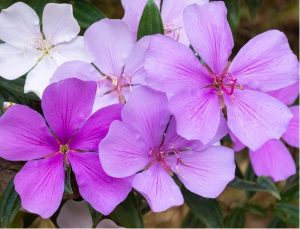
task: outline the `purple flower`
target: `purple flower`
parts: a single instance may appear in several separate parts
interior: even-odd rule
[[[177,206],[183,204],[183,198],[179,188],[171,176],[176,174],[185,187],[191,191],[204,197],[213,198],[218,196],[223,190],[229,181],[234,178],[235,165],[234,160],[234,153],[231,149],[220,146],[205,147],[198,141],[189,141],[177,135],[176,128],[175,119],[169,114],[167,98],[165,94],[146,87],[140,87],[131,94],[128,101],[122,111],[122,121],[114,121],[111,125],[109,132],[99,145],[99,150],[100,160],[104,170],[111,176],[119,178],[135,175],[133,179],[133,187],[146,198],[153,212],[163,211],[173,206]]]
[[[165,34],[173,39],[185,44],[189,46],[189,42],[184,28],[183,19],[183,11],[188,5],[195,4],[201,5],[209,2],[209,0],[175,0],[177,1],[171,0],[154,0],[157,6],[160,10],[164,28]],[[137,35],[138,27],[140,19],[142,15],[143,10],[146,4],[147,0],[122,0],[122,4],[124,9],[124,16],[122,20],[127,24],[132,33],[136,37]]]
[[[94,110],[113,104],[124,103],[132,90],[143,83],[144,77],[144,52],[148,46],[148,38],[141,39],[137,44],[135,38],[130,32],[126,24],[120,20],[108,19],[104,19],[95,23],[88,28],[84,35],[84,42],[92,57],[92,61],[94,65],[80,61],[74,61],[66,63],[59,67],[55,73],[52,79],[53,82],[68,78],[78,78],[82,80],[94,81],[98,84],[97,94],[94,106]]]
[[[290,85],[296,82],[298,78],[298,60],[291,50],[284,34],[275,30],[268,31],[253,38],[241,49],[232,62],[228,61],[233,47],[233,38],[226,17],[226,7],[221,0],[200,6],[194,5],[187,7],[184,13],[184,22],[186,31],[192,46],[201,57],[205,64],[200,64],[197,58],[191,50],[185,46],[166,37],[156,34],[151,40],[145,64],[146,72],[148,76],[148,84],[153,88],[167,92],[171,98],[170,108],[176,119],[178,125],[177,130],[179,134],[188,139],[198,139],[205,143],[209,141],[216,133],[221,115],[221,109],[226,110],[229,129],[241,142],[253,150],[257,149],[270,139],[278,139],[284,133],[291,118],[292,114],[284,104],[265,93],[269,91],[276,90]]]
[[[42,98],[42,107],[45,119],[37,112],[25,106],[19,105],[12,106],[0,119],[0,156],[7,160],[18,161],[28,161],[25,165],[17,174],[14,180],[16,190],[20,195],[23,208],[31,212],[36,213],[45,218],[50,217],[58,208],[63,197],[65,176],[65,167],[70,165],[75,175],[81,196],[100,212],[106,215],[110,213],[120,202],[124,200],[131,189],[131,179],[118,179],[109,177],[103,170],[100,164],[97,151],[100,140],[104,138],[112,121],[120,118],[121,105],[115,105],[104,108],[91,115],[97,85],[93,82],[84,82],[77,79],[68,79],[57,83],[52,84],[46,88]]]
[[[250,161],[256,175],[261,176],[267,176],[271,177],[275,181],[284,180],[296,173],[296,166],[294,161],[287,147],[281,141],[276,139],[273,139],[266,142],[263,146],[258,149],[254,151],[249,152]],[[291,146],[295,147],[299,147],[299,106],[293,106],[289,108],[293,115],[293,117],[289,123],[288,128],[282,136],[282,140]],[[292,85],[285,88],[270,92],[269,94],[277,98],[281,101],[288,105],[292,105],[299,94],[298,81],[297,84]],[[232,139],[234,143],[234,147],[240,150],[245,147],[245,146],[232,136]]]

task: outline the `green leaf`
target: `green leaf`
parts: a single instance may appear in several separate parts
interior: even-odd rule
[[[232,30],[236,30],[238,28],[240,20],[240,0],[225,0],[225,2],[227,9],[228,13],[227,14],[227,18],[229,23]]]
[[[230,211],[226,217],[225,216],[224,224],[225,228],[242,228],[244,227],[245,219],[245,213],[243,209],[238,207]]]
[[[182,224],[182,228],[204,228],[205,226],[206,225],[202,222],[190,212],[189,212],[185,218]]]
[[[35,94],[31,93],[24,93],[25,78],[24,76],[14,80],[7,80],[1,77],[0,78],[0,87],[2,87],[6,89],[13,94],[24,99],[33,100],[39,101],[40,100]]]
[[[51,2],[52,3],[57,2],[54,0],[37,0],[39,1],[35,0],[25,0],[25,4],[26,3],[31,6],[38,15],[41,20],[42,18],[42,16],[44,8],[46,4]]]
[[[256,181],[257,182],[253,182],[236,178],[229,184],[230,186],[241,190],[248,191],[257,191],[266,192],[271,194],[278,199],[281,199],[280,194],[274,183],[268,178],[266,177],[258,177]]]
[[[95,22],[107,17],[106,16],[99,8],[98,9],[95,5],[83,0],[77,0],[73,2],[74,15],[81,27],[81,28],[85,29]]]
[[[93,223],[93,227],[97,227],[95,226],[99,223],[102,218],[102,214],[97,211],[89,204],[88,203],[88,207],[92,218]]]
[[[192,213],[202,222],[208,227],[217,228],[219,228],[223,226],[223,218],[222,213],[220,207],[218,203],[215,199],[210,199],[204,198],[193,193],[184,188],[183,187],[183,192],[184,198]]]
[[[131,193],[126,199],[125,201],[124,201],[119,205],[117,207],[110,216],[118,225],[129,228],[139,228],[143,227],[143,223],[142,218],[140,214],[137,209],[137,207],[135,204],[135,197],[133,193]]]
[[[275,206],[275,215],[283,221],[288,224],[294,225],[297,226],[299,225],[299,207],[288,203],[277,203]]]
[[[260,205],[252,204],[246,204],[244,208],[245,210],[246,211],[259,216],[263,216],[262,217],[266,215],[266,210],[262,207]]]
[[[282,198],[285,202],[289,202],[294,200],[298,200],[299,198],[299,174],[293,176],[288,179],[286,184],[284,188],[284,190],[281,194]]]
[[[153,0],[147,0],[147,3],[144,9],[139,23],[137,39],[138,40],[145,36],[149,35],[158,34],[164,34],[164,28],[160,12],[157,6]]]
[[[252,18],[253,20],[256,16],[262,4],[262,0],[245,0],[246,3],[250,12]]]
[[[71,175],[72,171],[71,166],[68,166],[65,171],[65,180],[64,191],[69,194],[73,194],[73,192],[71,182]]]
[[[268,225],[268,228],[286,228],[286,223],[284,222],[280,219],[276,217],[274,217]]]
[[[13,221],[17,214],[19,210],[21,205],[20,203],[20,199],[17,193],[14,188],[13,177],[8,184],[3,194],[2,198],[0,202],[0,227],[6,227]]]

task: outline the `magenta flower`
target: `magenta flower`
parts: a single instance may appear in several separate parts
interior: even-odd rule
[[[171,38],[187,45],[190,45],[184,28],[183,19],[183,11],[188,5],[195,4],[201,5],[209,2],[209,0],[175,0],[177,1],[171,0],[154,0],[157,6],[160,10],[164,28],[165,32],[165,35],[171,37]],[[139,22],[142,15],[143,10],[146,4],[147,0],[122,0],[122,4],[124,9],[124,16],[122,20],[127,24],[133,35],[133,36],[137,37],[137,34]]]
[[[107,215],[122,201],[126,198],[131,189],[131,181],[127,179],[110,178],[102,169],[97,152],[99,141],[104,138],[112,121],[120,118],[121,105],[115,105],[104,108],[91,115],[97,85],[93,82],[85,82],[75,79],[68,79],[57,83],[52,84],[46,88],[42,98],[42,106],[45,119],[37,112],[25,106],[19,105],[12,106],[0,119],[0,156],[7,160],[18,161],[28,161],[25,165],[17,174],[14,180],[16,190],[20,195],[23,208],[31,212],[36,213],[45,218],[50,217],[58,208],[63,197],[65,176],[65,167],[70,165],[75,175],[81,196],[95,208],[103,214]]]
[[[179,134],[188,139],[198,139],[205,143],[209,141],[215,134],[218,127],[222,109],[226,111],[228,127],[233,134],[245,145],[255,151],[270,139],[278,139],[285,131],[291,118],[292,114],[284,104],[265,93],[288,86],[296,82],[298,78],[298,60],[291,50],[284,34],[275,30],[268,31],[253,38],[241,49],[232,62],[228,61],[233,45],[233,38],[226,17],[226,7],[221,0],[200,6],[194,5],[187,7],[184,13],[185,30],[193,47],[201,57],[205,64],[201,65],[192,50],[181,44],[161,35],[155,35],[151,40],[145,64],[146,72],[148,76],[148,84],[154,88],[168,93],[171,98],[170,108],[176,119],[178,125],[177,130]]]
[[[84,35],[85,46],[89,51],[94,65],[80,61],[74,61],[66,63],[59,67],[55,73],[52,79],[53,82],[68,78],[78,78],[82,80],[95,81],[98,85],[96,98],[94,106],[94,110],[110,105],[120,103],[124,103],[132,90],[144,82],[144,52],[148,46],[147,38],[140,40],[137,44],[135,38],[130,32],[126,24],[120,20],[108,19],[104,19],[95,23],[88,28]]]
[[[217,197],[234,177],[235,166],[234,159],[234,153],[231,149],[220,146],[205,147],[198,141],[188,141],[176,134],[176,128],[175,119],[169,114],[167,98],[165,94],[146,87],[140,87],[131,94],[128,101],[122,111],[122,121],[114,121],[111,125],[109,132],[99,145],[99,150],[100,160],[105,171],[109,175],[119,178],[135,175],[133,179],[133,187],[145,197],[151,207],[152,211],[157,212],[163,211],[173,206],[177,206],[183,204],[183,198],[179,188],[171,176],[176,174],[182,183],[191,191],[199,195],[210,198]]]

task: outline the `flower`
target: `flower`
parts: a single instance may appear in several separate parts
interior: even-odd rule
[[[210,0],[175,0],[177,1],[171,0],[154,0],[157,6],[160,10],[163,23],[164,27],[165,35],[170,37],[189,46],[189,42],[184,28],[183,19],[183,12],[185,8],[189,5],[194,4],[202,5],[208,3]],[[133,35],[133,36],[137,37],[138,25],[143,11],[146,4],[147,0],[122,0],[122,4],[124,9],[125,14],[122,20],[127,24]]]
[[[294,161],[287,147],[283,143],[282,141],[276,139],[272,139],[267,142],[261,147],[257,150],[249,152],[250,161],[254,170],[255,174],[259,176],[267,176],[271,177],[275,181],[279,181],[284,180],[296,173],[296,166]],[[293,117],[289,123],[288,128],[282,136],[282,140],[291,146],[295,147],[299,147],[299,106],[295,105],[290,107]],[[299,94],[299,88],[298,83],[292,85],[285,88],[274,91],[269,92],[269,94],[277,98],[281,101],[287,105],[293,104]],[[241,145],[240,149],[244,148],[244,145],[240,143],[235,139],[232,141],[237,145]]]
[[[144,62],[144,52],[148,46],[148,39],[144,38],[137,43],[131,34],[126,24],[120,20],[112,19],[104,19],[95,23],[88,28],[84,35],[84,39],[86,47],[89,51],[92,57],[93,65],[82,61],[75,61],[66,63],[57,69],[52,79],[53,82],[72,77],[78,78],[82,80],[92,80],[97,82],[98,88],[94,109],[95,110],[113,104],[120,103],[124,103],[132,90],[143,83],[144,75],[144,70],[143,66]]]
[[[83,201],[78,201],[68,200],[62,207],[59,214],[57,218],[57,223],[60,228],[93,228],[93,222],[91,214],[89,210],[87,202]],[[121,228],[116,223],[109,219],[102,219],[96,226],[96,228]]]
[[[171,99],[170,108],[176,119],[178,133],[188,139],[198,139],[205,143],[209,141],[216,133],[220,118],[221,108],[226,116],[229,129],[241,142],[252,150],[256,150],[270,139],[278,139],[285,132],[292,115],[286,106],[278,100],[265,93],[288,86],[298,81],[298,60],[291,50],[284,34],[275,30],[271,30],[254,37],[241,49],[232,62],[227,62],[233,46],[233,40],[229,25],[226,18],[226,7],[222,1],[216,1],[202,6],[192,5],[187,7],[184,13],[185,29],[193,47],[201,57],[204,64],[201,64],[191,49],[168,38],[160,35],[153,35],[147,53],[145,64],[148,85],[154,88],[168,93]]]
[[[45,119],[37,112],[23,105],[15,105],[9,108],[0,119],[0,156],[6,160],[17,161],[28,161],[15,177],[14,182],[16,190],[20,196],[23,208],[33,213],[37,213],[44,218],[50,217],[58,208],[62,199],[64,190],[65,170],[70,165],[75,175],[81,196],[95,208],[103,214],[107,215],[122,201],[126,198],[131,189],[131,179],[118,179],[107,176],[100,164],[97,151],[99,142],[105,136],[112,121],[120,118],[121,105],[115,105],[104,108],[91,115],[97,85],[93,82],[84,82],[77,79],[68,79],[57,83],[52,84],[46,88],[42,98],[42,107]]]
[[[177,206],[183,204],[183,198],[179,188],[171,176],[176,174],[185,187],[196,194],[209,198],[215,198],[222,192],[225,187],[234,177],[235,166],[234,159],[234,153],[231,149],[221,146],[204,146],[198,141],[189,141],[177,135],[175,119],[170,114],[168,107],[167,98],[165,94],[146,87],[140,87],[131,93],[128,101],[121,112],[122,121],[114,121],[111,125],[109,132],[99,145],[99,152],[100,160],[104,170],[111,176],[121,178],[134,175],[132,186],[145,197],[151,207],[152,211],[157,212],[163,211],[173,206]]]
[[[45,6],[42,21],[42,33],[40,29],[39,18],[32,8],[21,2],[17,2],[8,8],[1,11],[0,16],[0,39],[6,43],[0,44],[0,75],[6,79],[11,80],[15,79],[27,73],[28,73],[24,89],[25,93],[32,91],[41,97],[44,90],[49,83],[50,78],[57,67],[64,62],[74,60],[84,60],[89,61],[89,57],[86,55],[83,44],[83,40],[81,36],[76,36],[80,33],[80,28],[72,13],[72,5],[66,4],[58,4],[50,3]]]

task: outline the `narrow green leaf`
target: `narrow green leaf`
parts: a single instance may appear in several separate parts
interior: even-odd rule
[[[204,198],[193,193],[184,188],[183,187],[183,192],[184,198],[192,213],[202,222],[208,227],[217,228],[219,228],[223,226],[223,218],[222,213],[220,207],[218,203],[215,199],[210,199]]]
[[[14,188],[13,177],[13,179],[11,179],[6,188],[3,194],[2,198],[0,202],[0,227],[6,227],[13,221],[17,214],[19,210],[21,205],[19,196],[18,195]]]
[[[228,13],[227,14],[227,18],[229,23],[232,30],[236,30],[238,28],[240,20],[240,0],[225,0],[225,2],[227,9]]]
[[[182,228],[204,228],[206,225],[202,222],[190,212],[189,212],[185,218],[182,224]]]
[[[280,219],[276,217],[274,217],[268,225],[268,228],[286,228],[286,223],[284,222]]]
[[[243,209],[238,207],[230,211],[226,217],[225,216],[224,222],[224,226],[227,228],[242,228],[244,227],[245,219],[245,213]]]
[[[295,225],[293,226],[298,226],[299,224],[299,208],[298,206],[287,203],[277,203],[275,206],[275,215],[283,221],[288,224]]]
[[[106,16],[99,8],[98,9],[95,5],[88,2],[84,0],[75,0],[73,4],[74,15],[81,27],[81,28],[85,29],[95,22],[107,17]]]
[[[102,218],[102,214],[97,211],[90,205],[88,205],[89,209],[92,219],[93,223],[93,227],[97,227],[96,226],[100,221]]]
[[[266,192],[271,194],[278,199],[280,199],[280,194],[273,182],[268,178],[266,177],[258,177],[255,183],[250,181],[244,180],[237,178],[230,183],[229,186],[242,190],[247,191],[257,191]]]
[[[126,199],[126,200],[121,203],[113,212],[110,216],[117,224],[124,227],[133,228],[139,228],[143,227],[143,223],[142,218],[135,205],[135,197],[133,193],[131,193]]]
[[[73,193],[71,181],[71,177],[72,171],[71,166],[68,166],[65,171],[65,180],[64,191],[67,193],[72,195]]]
[[[263,216],[262,217],[266,215],[266,210],[262,207],[260,205],[252,204],[246,204],[244,208],[245,210],[246,211],[259,216]]]
[[[262,0],[245,0],[246,3],[250,12],[252,18],[253,20],[256,16],[262,4]]]
[[[147,0],[147,3],[144,9],[139,23],[138,32],[137,38],[138,40],[145,36],[149,35],[158,34],[164,34],[164,28],[160,12],[157,6],[153,0]]]

